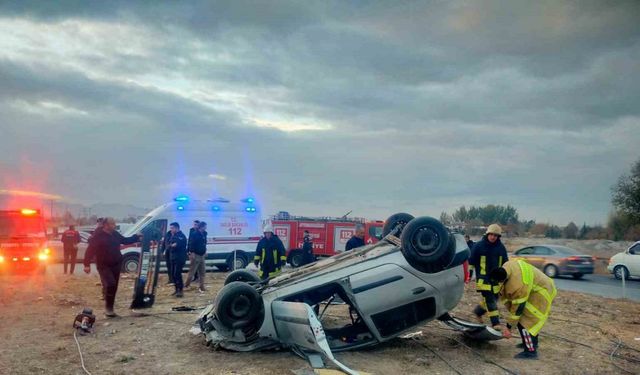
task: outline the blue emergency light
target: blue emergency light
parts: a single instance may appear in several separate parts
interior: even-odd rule
[[[247,197],[249,198],[242,199],[241,202],[248,203],[254,203],[255,201],[255,199],[251,197]]]
[[[220,206],[216,206],[218,205],[212,207],[213,212],[214,211],[219,211],[221,210]]]
[[[186,202],[190,199],[186,196],[184,195],[180,195],[176,197],[175,196],[174,201],[179,202]]]
[[[185,209],[184,206],[180,205],[178,207],[177,205],[177,210],[179,211],[183,211]]]
[[[254,207],[247,207],[244,209],[248,212],[256,212],[256,208]]]

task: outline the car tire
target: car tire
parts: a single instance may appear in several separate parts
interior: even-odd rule
[[[225,280],[224,285],[230,284],[232,282],[259,283],[262,280],[254,273],[244,269],[240,269],[232,272],[228,275]]]
[[[300,250],[294,250],[290,252],[290,253],[288,261],[294,269],[302,266],[303,264],[304,266],[304,255],[302,251]]]
[[[558,275],[558,268],[554,265],[551,264],[544,267],[544,271],[545,275],[552,279],[557,277]]]
[[[619,265],[614,268],[614,272],[613,272],[616,279],[621,280],[623,276],[623,272],[624,270],[625,280],[628,280],[630,276],[629,273],[628,269],[625,267],[627,266]]]
[[[226,265],[227,269],[234,271],[235,270],[244,269],[248,265],[248,261],[245,256],[244,253],[236,251],[235,254],[236,254],[235,259],[235,265],[234,262],[234,257],[232,253],[226,261]]]
[[[244,282],[236,281],[226,285],[220,290],[215,299],[216,316],[221,323],[228,329],[245,329],[251,327],[257,329],[261,325],[264,318],[264,303],[262,298],[252,286]]]
[[[385,222],[383,226],[383,230],[382,234],[383,238],[393,231],[398,225],[402,225],[400,232],[401,233],[397,233],[397,237],[400,237],[403,229],[410,221],[415,217],[407,213],[397,213],[390,216]]]
[[[575,273],[571,275],[573,276],[572,277],[577,280],[583,278],[584,274],[580,273]]]
[[[420,217],[412,220],[404,227],[401,237],[401,250],[408,263],[413,267],[425,273],[436,273],[445,269],[451,262],[455,254],[456,245],[455,240],[444,225],[436,219],[431,217]]]
[[[140,258],[138,254],[128,254],[130,255],[126,255],[123,259],[122,266],[122,273],[127,273],[131,274],[132,273],[134,274],[138,272]]]

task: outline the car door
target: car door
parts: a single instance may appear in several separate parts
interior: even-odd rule
[[[634,245],[630,248],[626,257],[627,261],[627,265],[629,272],[632,276],[640,276],[640,243]]]
[[[539,269],[543,269],[544,266],[549,263],[547,258],[551,256],[551,249],[543,246],[534,246],[533,253],[530,263]]]

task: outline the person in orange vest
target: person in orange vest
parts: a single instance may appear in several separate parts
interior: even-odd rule
[[[506,326],[517,325],[523,343],[519,346],[525,350],[514,357],[518,359],[538,359],[538,334],[549,317],[553,299],[557,293],[553,280],[539,270],[523,260],[513,260],[507,262],[500,267],[491,271],[489,276],[490,280],[500,288],[499,295],[501,300],[509,311],[510,315],[506,320],[511,323]],[[509,329],[502,332],[507,339],[511,336]]]
[[[75,230],[75,226],[70,224],[69,229],[62,233],[61,239],[63,246],[63,250],[64,274],[67,274],[67,265],[70,264],[69,274],[74,274],[75,266],[77,259],[78,244],[80,243],[80,237],[79,232]]]

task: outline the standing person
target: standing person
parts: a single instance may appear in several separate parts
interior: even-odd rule
[[[182,270],[186,262],[187,256],[187,238],[180,230],[180,225],[176,222],[170,223],[170,228],[165,241],[165,245],[170,255],[171,262],[168,266],[168,272],[173,278],[175,289],[174,295],[179,298],[183,297],[183,287]]]
[[[189,269],[189,273],[184,287],[188,288],[192,281],[195,272],[198,272],[199,276],[199,292],[205,292],[205,286],[204,282],[205,278],[205,260],[207,248],[207,241],[206,222],[200,221],[198,224],[198,229],[193,231],[190,237],[191,242],[190,242],[188,251],[193,254]]]
[[[63,244],[64,268],[64,274],[67,274],[67,265],[70,264],[70,274],[74,274],[75,267],[77,259],[78,244],[80,243],[80,237],[79,232],[75,230],[75,226],[70,224],[69,229],[62,233],[61,240]]]
[[[355,234],[350,238],[346,244],[345,249],[345,251],[347,251],[364,246],[365,246],[364,235],[364,229],[362,225],[357,225],[359,226],[356,226]]]
[[[501,267],[508,259],[506,249],[500,240],[502,231],[498,224],[490,224],[483,238],[479,242],[475,243],[469,262],[474,268],[476,272],[476,291],[482,294],[482,302],[473,310],[479,322],[482,322],[482,316],[486,314],[489,316],[493,328],[500,330],[503,328],[500,324],[499,313],[497,305],[497,294],[499,290],[499,286],[492,284],[488,274],[494,269]]]
[[[141,233],[128,237],[124,237],[115,230],[116,226],[115,220],[110,217],[104,219],[102,228],[94,232],[91,242],[84,259],[84,273],[90,273],[90,264],[94,255],[96,258],[96,264],[100,277],[103,288],[105,300],[105,315],[108,317],[116,317],[114,310],[114,303],[118,287],[123,258],[120,249],[120,244],[132,244],[140,241],[142,237]]]
[[[164,236],[164,240],[162,244],[163,250],[163,254],[168,275],[168,279],[167,286],[171,286],[175,284],[173,277],[173,273],[171,268],[172,266],[171,251],[170,247],[169,238],[172,236],[171,229]],[[171,228],[171,223],[169,227]]]
[[[470,251],[470,259],[473,253],[474,242],[471,240],[469,235],[465,233],[464,238]],[[469,269],[468,278],[471,279],[473,278],[473,274],[474,268],[471,264],[469,267]]]
[[[314,262],[315,258],[313,254],[313,245],[312,240],[310,234],[308,230],[305,230],[304,233],[302,251],[303,249],[304,259],[304,264],[308,264]]]
[[[552,302],[557,293],[553,280],[536,268],[522,260],[512,260],[505,263],[500,267],[491,271],[489,276],[492,282],[500,286],[499,294],[510,314],[508,321],[518,328],[522,341],[521,347],[525,350],[516,355],[515,359],[538,359],[538,335],[550,314]],[[508,339],[511,335],[510,331],[506,330],[502,333]]]
[[[254,264],[259,268],[258,276],[264,280],[277,276],[286,263],[286,251],[283,244],[279,238],[273,233],[273,229],[271,225],[266,225],[263,230],[264,237],[258,242],[256,249],[256,254],[254,258]]]
[[[193,223],[192,227],[190,228],[189,233],[187,245],[187,252],[188,260],[190,261],[190,265],[193,261],[193,253],[190,252],[191,247],[192,235],[195,231],[198,231],[198,227],[200,222],[199,220],[194,220]],[[195,273],[190,281],[193,282],[197,279],[199,275]]]

